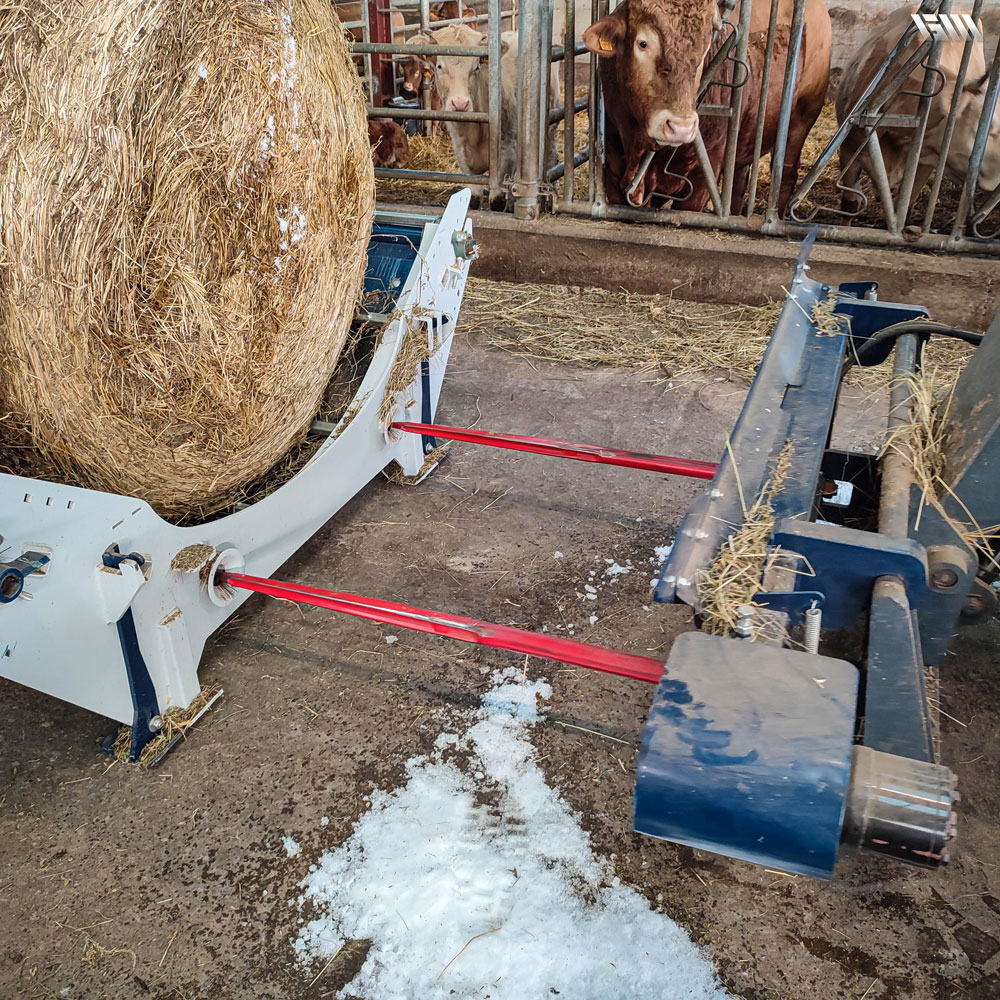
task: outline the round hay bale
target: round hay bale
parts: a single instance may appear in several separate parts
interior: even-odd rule
[[[7,439],[31,443],[49,474],[92,488],[141,497],[166,517],[204,516],[234,501],[242,484],[261,475],[305,434],[347,336],[361,285],[374,209],[374,180],[361,87],[329,0],[84,0],[17,0],[0,11],[0,417]]]

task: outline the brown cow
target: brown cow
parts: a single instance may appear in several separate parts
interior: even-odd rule
[[[911,12],[917,8],[903,7],[890,14],[863,43],[845,69],[838,88],[836,106],[838,122],[843,122],[896,43],[911,23]],[[958,71],[965,42],[948,40],[943,44],[939,64],[944,84],[935,83],[936,94],[932,99],[923,143],[910,199],[910,208],[939,162],[947,117],[954,97]],[[958,181],[964,180],[974,139],[983,108],[988,77],[982,41],[973,42],[963,93],[959,97],[958,114],[946,164],[946,174]],[[849,189],[842,194],[841,209],[853,216],[861,209],[861,199],[856,193],[862,169],[874,178],[865,130],[855,127],[849,132],[839,150],[842,186]],[[882,127],[877,132],[889,183],[895,197],[902,179],[908,152],[913,139],[913,129]],[[998,102],[983,158],[979,182],[980,189],[991,190],[1000,182],[1000,106]],[[884,106],[890,113],[911,115],[917,112],[918,94],[923,87],[924,69],[918,65],[900,88],[910,94],[899,94]],[[904,56],[910,56],[920,43],[915,35]]]
[[[606,104],[607,190],[609,201],[622,203],[646,152],[657,151],[646,174],[630,197],[633,204],[643,205],[655,194],[675,198],[675,208],[703,211],[710,197],[691,142],[699,128],[717,179],[721,174],[729,119],[718,117],[700,119],[695,106],[703,69],[715,50],[712,44],[713,25],[719,22],[718,0],[627,0],[611,14],[590,26],[583,35],[586,46],[600,57],[602,86]],[[807,0],[801,52],[779,200],[782,210],[796,181],[803,142],[822,109],[829,83],[832,30],[824,0]],[[759,96],[770,5],[757,0],[751,14],[747,56],[749,78],[744,86],[737,149],[733,209],[738,210],[743,200],[759,114]],[[777,27],[765,118],[762,153],[774,150],[781,91],[789,43],[793,0],[778,0]],[[729,104],[729,89],[715,84],[707,89],[708,104]],[[733,63],[727,60],[715,78],[721,82],[733,83]],[[731,14],[734,24],[739,18],[739,7]],[[721,31],[716,47],[725,37]]]
[[[457,20],[460,16],[464,20],[471,20],[475,23],[478,15],[475,9],[469,5],[463,3],[461,16],[459,12],[459,5],[458,0],[446,0],[431,6],[429,11],[430,21],[436,21]]]
[[[373,163],[377,167],[404,167],[409,161],[410,156],[408,139],[404,130],[397,122],[387,119],[369,119],[368,124],[368,135],[372,150]]]

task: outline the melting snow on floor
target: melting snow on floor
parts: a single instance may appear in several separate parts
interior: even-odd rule
[[[517,670],[498,671],[479,711],[455,716],[454,732],[441,734],[432,755],[409,760],[405,787],[375,794],[347,843],[324,854],[303,881],[300,905],[309,916],[293,946],[302,964],[325,963],[350,939],[372,941],[364,965],[342,992],[373,1000],[427,998],[512,1000],[642,998],[661,1000],[723,1000],[726,996],[709,961],[673,920],[653,910],[641,895],[619,882],[607,860],[595,856],[575,814],[545,781],[528,736],[552,690],[544,681],[524,681]]]

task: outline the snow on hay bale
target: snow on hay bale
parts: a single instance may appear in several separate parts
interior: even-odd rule
[[[8,455],[29,448],[38,459],[33,468],[81,485],[141,497],[166,516],[203,516],[233,502],[241,485],[265,472],[306,432],[344,344],[358,296],[374,209],[374,183],[361,88],[329,0],[295,0],[282,5],[262,0],[78,0],[70,4],[20,0],[0,10],[0,427]]]

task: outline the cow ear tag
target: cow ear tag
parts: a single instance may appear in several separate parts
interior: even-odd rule
[[[599,40],[599,44],[602,51],[613,51],[614,47],[607,39],[602,33]]]

